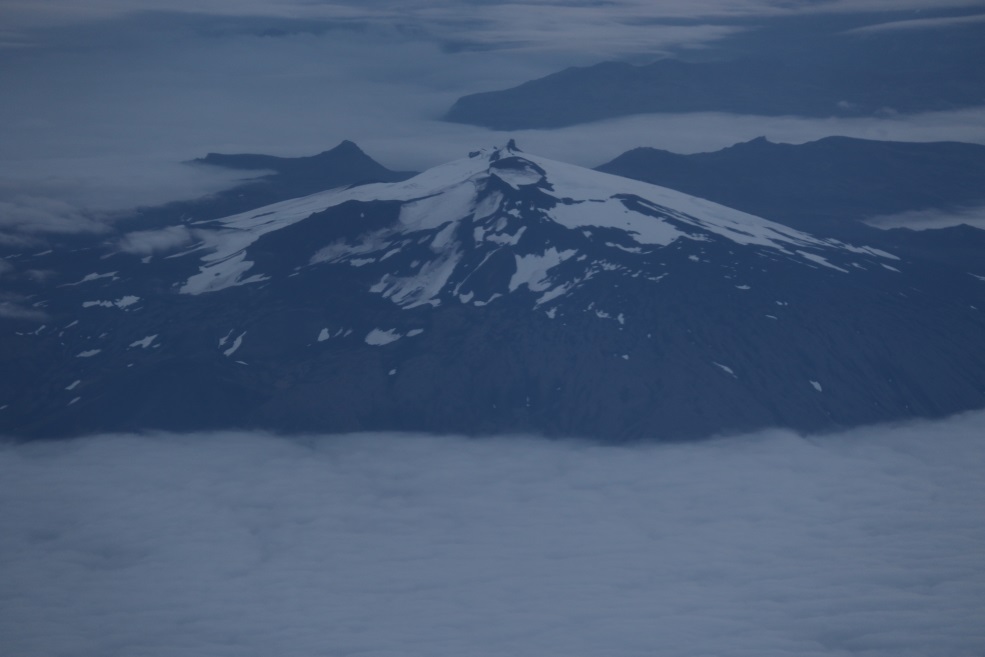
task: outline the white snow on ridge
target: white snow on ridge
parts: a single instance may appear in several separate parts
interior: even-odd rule
[[[496,167],[491,174],[499,178],[515,189],[525,186],[536,184],[543,180],[544,176],[531,167],[526,166],[519,168],[514,168]]]
[[[62,285],[62,287],[75,286],[105,278],[116,280],[118,271],[114,271],[101,274],[97,273],[92,273],[88,274],[78,281]]]
[[[116,308],[124,309],[140,301],[140,297],[132,295],[127,295],[115,301],[102,300],[92,301],[87,301],[82,303],[83,308],[97,307]]]
[[[457,250],[425,263],[418,273],[403,277],[385,274],[379,282],[370,288],[371,292],[378,293],[402,307],[410,309],[429,304],[437,306],[439,302],[437,297],[451,277],[461,258],[461,254]]]
[[[132,348],[139,347],[146,349],[151,346],[158,336],[158,334],[153,334],[131,343],[128,348]]]
[[[845,273],[850,273],[849,270],[833,265],[824,258],[818,255],[809,253],[802,251],[797,251],[797,254],[806,259],[823,266],[829,268]]]
[[[552,247],[540,255],[515,255],[516,269],[509,283],[509,291],[513,292],[521,286],[526,285],[530,291],[537,292],[546,290],[550,287],[548,272],[577,253],[573,250],[558,252],[556,248]]]
[[[642,215],[631,211],[618,199],[585,199],[570,203],[562,203],[549,210],[549,215],[558,223],[570,228],[593,227],[614,228],[624,230],[639,244],[666,246],[685,234],[659,218]],[[616,247],[626,251],[630,250],[625,247]]]
[[[365,343],[371,346],[381,346],[392,343],[405,337],[414,337],[423,333],[423,328],[409,330],[405,335],[394,329],[374,329],[369,332],[364,339]]]
[[[229,287],[259,282],[267,279],[261,275],[256,275],[246,278],[241,277],[252,267],[253,263],[245,260],[246,253],[242,251],[227,256],[217,261],[211,257],[212,264],[200,267],[200,273],[189,278],[179,291],[184,294],[198,295],[203,293],[221,290]]]
[[[339,328],[333,333],[327,328],[322,328],[316,340],[319,342],[323,342],[335,338],[348,336],[352,333],[352,329]]]
[[[720,363],[712,361],[714,365],[721,369],[733,377],[738,378],[734,371],[729,367]]]
[[[499,212],[516,215],[516,209],[501,210],[504,199],[501,193],[485,193],[489,179],[496,177],[516,189],[533,184],[544,178],[534,167],[544,170],[553,191],[544,188],[543,193],[554,196],[559,202],[544,213],[548,219],[572,230],[594,227],[622,230],[637,246],[611,244],[614,248],[636,254],[644,247],[667,246],[682,237],[700,238],[709,232],[741,245],[760,246],[841,271],[847,271],[804,249],[845,251],[870,257],[896,259],[894,255],[867,247],[856,247],[833,240],[821,239],[774,222],[677,191],[507,149],[492,149],[430,169],[408,180],[329,190],[302,198],[289,200],[223,219],[195,224],[203,243],[196,249],[207,251],[199,272],[179,287],[182,293],[195,295],[267,280],[263,274],[248,275],[254,263],[246,259],[245,249],[265,234],[304,220],[315,213],[351,201],[402,201],[398,222],[363,238],[359,244],[335,243],[320,249],[308,264],[345,261],[357,267],[378,262],[406,244],[400,241],[412,232],[441,230],[436,234],[409,239],[428,240],[437,257],[418,272],[387,273],[372,290],[406,308],[437,302],[437,297],[461,261],[462,252],[454,235],[461,222],[471,220],[473,239],[508,246],[517,245],[525,227],[506,232],[506,221],[495,222],[495,226],[479,223]],[[511,292],[524,285],[543,292],[547,269],[533,271],[533,262],[520,262],[531,256],[517,256],[518,271],[509,284]],[[516,157],[509,168],[495,165],[501,157]],[[642,211],[630,210],[635,203]]]
[[[633,195],[658,212],[668,211],[674,218],[725,237],[740,244],[754,244],[786,251],[784,247],[796,245],[829,248],[841,248],[840,243],[822,240],[774,222],[703,199],[663,187],[525,154],[524,157],[545,169],[558,197],[579,201],[593,200],[604,201],[619,195]],[[635,217],[633,231],[644,236],[654,217],[633,213]],[[680,235],[684,234],[671,227]]]
[[[243,331],[240,335],[235,338],[232,345],[227,349],[222,352],[227,357],[228,357],[234,354],[240,347],[242,345],[243,339],[247,332]]]
[[[382,346],[396,341],[404,337],[398,332],[391,329],[386,330],[378,329],[372,329],[367,335],[364,340],[369,346]]]

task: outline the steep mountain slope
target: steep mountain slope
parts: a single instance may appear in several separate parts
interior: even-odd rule
[[[468,432],[531,431],[618,440],[641,438],[678,439],[777,424],[814,430],[894,418],[933,416],[981,406],[985,397],[985,275],[906,260],[879,248],[822,238],[676,191],[523,154],[510,143],[430,170],[405,181],[337,188],[226,217],[186,224],[187,240],[153,256],[128,253],[113,244],[59,259],[59,275],[31,298],[45,320],[6,320],[0,400],[4,430],[28,437],[140,428],[262,427],[276,430],[335,431],[386,429]],[[55,253],[15,258],[20,268],[53,266]]]

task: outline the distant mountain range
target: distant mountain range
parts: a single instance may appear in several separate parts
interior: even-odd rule
[[[0,426],[5,433],[27,438],[134,429],[262,428],[280,431],[344,431],[389,429],[479,434],[524,431],[610,440],[683,439],[770,426],[820,430],[886,420],[943,415],[985,404],[985,271],[890,249],[884,241],[891,233],[860,226],[859,235],[819,235],[667,188],[522,153],[514,144],[483,150],[409,178],[377,165],[351,143],[317,157],[296,159],[209,155],[203,163],[274,172],[267,179],[214,198],[145,211],[126,233],[53,252],[6,254],[8,289],[32,315],[0,318]],[[605,166],[633,166],[635,175],[660,175],[639,152]],[[217,210],[265,196],[274,202],[223,217]],[[316,184],[321,191],[297,198],[276,198]],[[877,148],[837,141],[810,148]],[[755,142],[734,152],[785,149]]]
[[[770,143],[763,137],[714,152],[683,155],[651,148],[635,148],[600,166],[598,170],[676,189],[807,231],[850,239],[876,240],[894,250],[916,257],[975,266],[982,262],[985,251],[985,232],[962,226],[916,235],[907,230],[894,230],[879,236],[859,223],[874,217],[923,210],[951,211],[985,205],[985,145],[946,142],[920,143],[879,141],[832,137],[799,145]]]
[[[610,61],[586,67],[573,67],[508,89],[472,94],[459,98],[447,112],[445,120],[504,130],[552,128],[644,113],[721,112],[771,116],[850,117],[934,111],[985,105],[985,66],[985,22],[971,22],[935,29],[847,29],[835,24],[828,33],[805,32],[799,40],[797,25],[790,25],[789,34],[778,34],[787,26],[783,21],[757,35],[757,29],[748,27],[735,36],[698,53],[684,52],[644,65]],[[757,38],[754,49],[745,42]]]
[[[831,137],[799,145],[772,143],[763,137],[714,152],[683,155],[650,148],[635,148],[600,166],[598,170],[666,186],[789,223],[821,231],[829,224],[857,222],[879,215],[900,213],[917,208],[949,208],[985,203],[985,145],[959,143],[915,143],[876,141],[839,137]]]

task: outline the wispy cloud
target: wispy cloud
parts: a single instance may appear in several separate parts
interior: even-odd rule
[[[607,2],[588,0],[496,0],[481,2],[462,0],[236,0],[94,0],[84,3],[62,0],[31,1],[6,1],[2,14],[8,26],[39,26],[106,19],[141,11],[193,12],[221,16],[259,16],[309,20],[398,21],[426,26],[457,25],[463,23],[485,25],[494,30],[506,24],[543,23],[545,33],[550,29],[547,25],[556,21],[561,25],[576,21],[586,24],[627,23],[643,20],[656,20],[791,15],[817,13],[847,13],[953,9],[983,6],[981,0],[847,0],[776,2],[772,0],[675,0],[657,3],[646,0],[611,0]]]
[[[0,232],[21,232],[30,234],[43,233],[89,233],[106,231],[106,225],[86,214],[70,204],[58,199],[44,198],[28,196],[16,196],[8,200],[0,200]]]
[[[967,225],[985,230],[985,205],[956,209],[927,209],[910,211],[891,215],[882,215],[871,217],[864,222],[869,225],[881,229],[904,228],[915,230],[922,230],[946,228],[961,225]]]
[[[112,656],[377,654],[438,657],[468,655],[676,655],[871,655],[959,657],[984,650],[985,561],[983,413],[937,423],[875,428],[810,439],[780,431],[695,444],[618,447],[524,438],[472,439],[381,434],[290,439],[251,434],[108,436],[53,443],[0,446],[0,473],[6,492],[0,505],[0,634],[11,654]],[[67,395],[84,395],[84,383]]]
[[[194,198],[229,187],[243,179],[243,173],[200,167],[148,157],[107,157],[94,154],[91,158],[11,160],[0,161],[0,245],[36,244],[46,234],[97,234],[109,232],[119,219],[132,215],[132,208],[141,205],[153,205],[184,198]]]
[[[18,302],[0,298],[0,318],[16,320],[31,321],[35,322],[44,320],[48,317],[43,311],[25,306]]]
[[[0,318],[29,321],[40,321],[46,318],[44,311],[30,306],[27,299],[22,295],[0,289]],[[19,273],[14,264],[0,257],[0,282],[18,277]],[[27,278],[32,274],[27,273]],[[4,243],[0,239],[0,244]]]
[[[419,121],[412,125],[393,124],[385,131],[360,133],[359,143],[393,167],[419,169],[462,156],[473,147],[504,143],[514,137],[523,149],[551,158],[591,167],[599,165],[632,148],[643,146],[684,153],[713,151],[761,136],[778,143],[803,143],[834,135],[867,139],[905,141],[958,141],[985,144],[985,107],[954,111],[877,117],[817,119],[798,117],[772,117],[718,113],[658,114],[640,115],[550,130],[496,131],[433,121]]]
[[[853,29],[846,32],[852,34],[863,34],[890,31],[936,29],[962,26],[976,23],[985,22],[985,13],[966,16],[912,19],[907,20],[886,22]]]
[[[190,242],[193,238],[192,231],[182,225],[177,226],[171,226],[158,230],[135,231],[125,234],[119,242],[119,247],[123,252],[144,255],[174,249]]]

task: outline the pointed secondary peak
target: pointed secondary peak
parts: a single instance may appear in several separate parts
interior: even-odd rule
[[[336,146],[318,155],[323,157],[329,155],[333,156],[354,157],[368,157],[362,149],[354,142],[350,140],[344,140]]]
[[[335,151],[339,151],[343,152],[347,151],[354,152],[363,152],[356,143],[347,139],[342,141],[335,147],[330,150]]]
[[[731,148],[740,149],[753,149],[760,148],[758,149],[773,147],[777,145],[776,143],[772,142],[765,136],[759,136],[751,140],[734,144]]]

